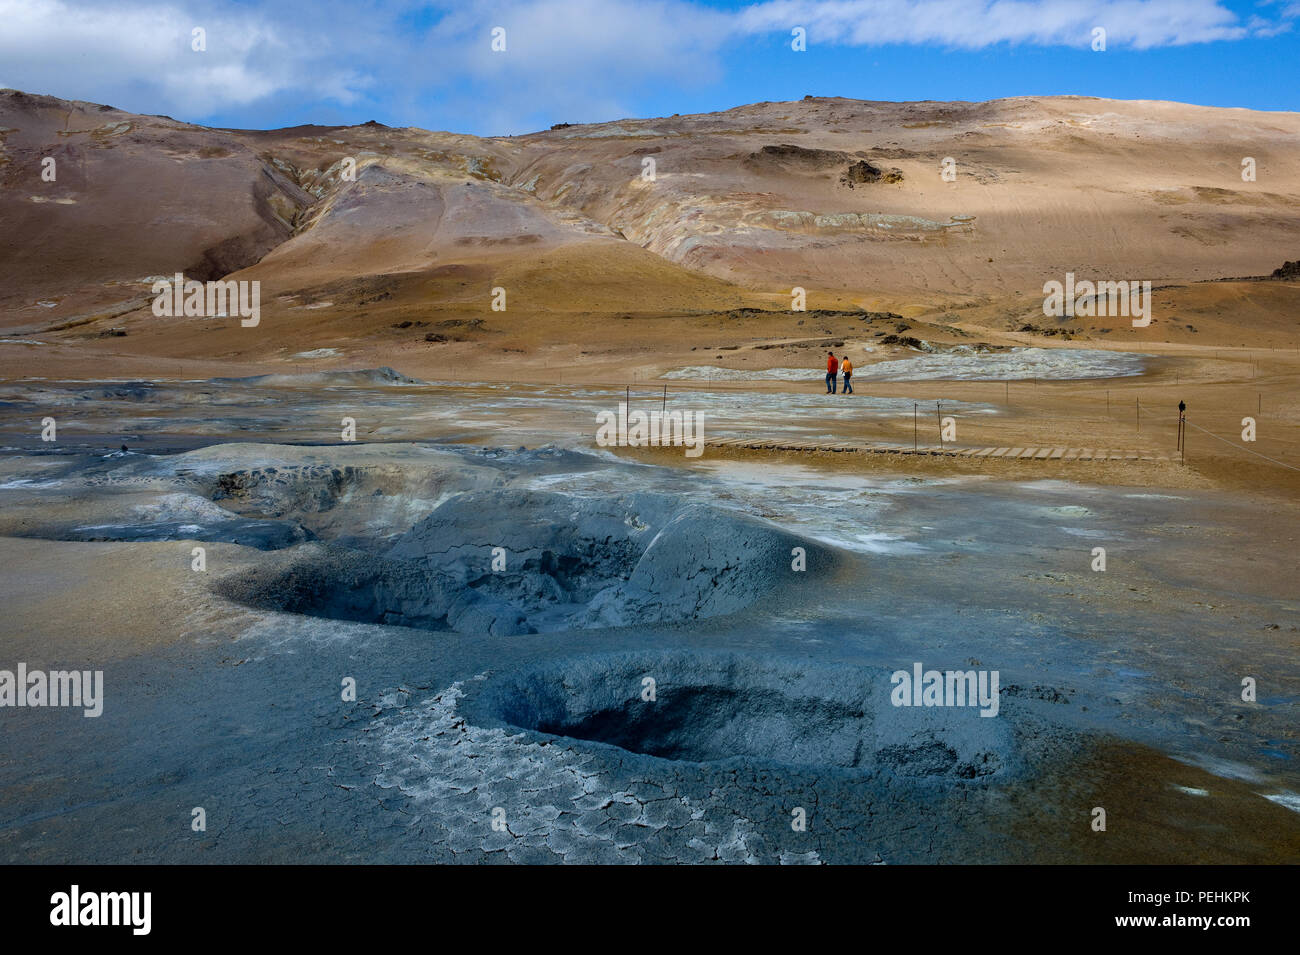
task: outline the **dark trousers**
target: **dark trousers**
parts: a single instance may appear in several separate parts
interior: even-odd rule
[[[827,392],[831,394],[836,394],[836,389],[837,377],[835,373],[828,372],[826,378]]]
[[[850,380],[851,378],[851,373],[845,373],[843,377],[843,394],[853,393]]]

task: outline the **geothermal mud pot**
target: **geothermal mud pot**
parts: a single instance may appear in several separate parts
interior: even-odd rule
[[[251,606],[349,620],[494,636],[653,622],[697,620],[735,612],[770,594],[793,576],[789,554],[800,546],[815,571],[831,566],[831,550],[745,515],[681,502],[665,495],[643,494],[581,499],[562,494],[514,489],[497,489],[456,494],[388,545],[347,535],[351,548],[318,544],[293,548],[249,576],[224,579],[217,585],[220,593]],[[338,493],[336,473],[321,476],[325,496]],[[302,504],[301,489],[293,495]]]
[[[1296,842],[1295,781],[1284,771],[1294,729],[1285,685],[1260,708],[1206,707],[1205,658],[1220,672],[1293,673],[1294,656],[1269,627],[1290,604],[1264,596],[1235,610],[1248,622],[1225,633],[1182,605],[1186,576],[1211,533],[1186,528],[1187,498],[1037,481],[1008,485],[822,472],[809,465],[718,460],[667,467],[591,451],[397,443],[324,446],[227,444],[153,453],[75,447],[0,458],[0,544],[11,556],[7,609],[31,659],[54,640],[73,661],[90,635],[106,634],[108,706],[74,734],[54,714],[23,710],[5,741],[13,757],[0,765],[0,828],[14,857],[51,861],[736,862],[1098,861],[1275,859]],[[999,669],[1002,694],[995,719],[972,707],[894,707],[890,673],[919,661],[943,670]],[[1166,562],[1121,579],[1119,599],[1061,561],[1102,529],[1117,546],[1173,534]],[[1137,843],[1092,840],[1088,812],[1099,804],[1140,826],[1148,805],[1159,806]],[[221,824],[208,839],[177,840],[172,820],[177,805],[206,805]],[[1167,647],[1172,618],[1194,653]],[[207,548],[207,573],[191,571],[193,547]],[[27,767],[41,767],[47,784],[33,797]],[[139,631],[155,633],[156,651],[139,651]],[[1123,744],[1097,759],[1099,740]]]
[[[853,770],[863,774],[976,780],[1005,772],[1017,762],[1012,734],[1006,723],[980,726],[978,715],[950,708],[908,712],[893,706],[888,697],[889,684],[872,671],[769,662],[747,657],[670,652],[580,659],[494,681],[481,702],[485,714],[511,726],[543,734],[593,742],[660,759],[697,763],[757,762],[804,768]]]
[[[355,744],[374,776],[340,776],[340,785],[373,785],[411,814],[436,821],[452,861],[499,852],[513,861],[868,863],[916,861],[983,841],[991,852],[990,812],[1002,787],[1021,778],[1027,762],[1057,753],[1067,741],[1011,702],[1011,718],[985,720],[972,710],[905,710],[889,704],[887,672],[727,653],[675,650],[584,655],[529,668],[481,673],[420,702],[398,693],[379,701],[376,718]],[[504,821],[499,832],[475,823],[495,813]],[[800,814],[817,819],[811,828],[791,827]]]
[[[291,615],[419,629],[433,641],[475,639],[479,653],[500,659],[494,640],[532,634],[557,640],[557,658],[529,667],[485,670],[428,698],[394,686],[375,703],[376,722],[349,745],[362,759],[346,785],[378,788],[392,803],[432,824],[456,861],[495,851],[515,861],[888,861],[925,858],[940,828],[975,811],[992,787],[1022,772],[1025,748],[1043,751],[1053,737],[1031,721],[1024,739],[1016,715],[983,720],[975,710],[906,710],[891,706],[887,671],[671,648],[646,651],[572,655],[576,633],[611,630],[634,647],[647,627],[686,627],[772,605],[807,602],[806,574],[836,575],[847,559],[835,549],[745,514],[654,492],[578,495],[498,485],[534,456],[489,457],[502,470],[467,481],[494,485],[452,493],[401,533],[393,510],[355,515],[344,528],[325,511],[375,502],[375,475],[360,469],[218,475],[206,485],[218,500],[237,496],[248,516],[274,516],[336,536],[265,553],[248,571],[218,579],[215,591],[246,606]],[[819,833],[791,841],[788,813],[817,806]],[[482,826],[497,810],[505,814],[505,834]],[[878,833],[881,841],[844,839],[846,829]],[[580,457],[550,454],[566,467],[591,466]],[[792,570],[794,550],[803,549],[806,570]],[[789,808],[772,809],[794,787]],[[457,450],[461,462],[479,456]]]

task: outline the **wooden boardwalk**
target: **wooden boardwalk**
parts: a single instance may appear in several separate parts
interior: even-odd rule
[[[777,438],[732,437],[704,442],[707,448],[718,448],[779,451],[783,452],[887,454],[934,456],[1029,461],[1099,461],[1166,462],[1173,460],[1169,454],[1155,451],[1101,448],[1035,447],[978,447],[921,445],[917,447],[876,442],[818,441],[799,441]]]

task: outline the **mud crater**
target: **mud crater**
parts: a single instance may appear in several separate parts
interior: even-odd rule
[[[407,531],[382,546],[342,547],[336,543],[307,545],[278,552],[254,572],[218,582],[218,591],[231,598],[256,607],[348,620],[501,635],[694,620],[733,613],[797,586],[799,573],[790,564],[793,547],[804,547],[809,571],[830,570],[837,558],[831,549],[740,513],[680,502],[659,494],[582,497],[516,489],[494,489],[454,495]]]
[[[579,658],[536,670],[491,678],[480,696],[467,702],[465,712],[476,719],[549,736],[612,746],[630,753],[687,763],[715,763],[736,760],[949,782],[985,780],[1005,774],[1020,762],[1015,734],[1007,718],[984,719],[972,710],[896,708],[889,701],[889,670],[846,666],[816,666],[740,655],[669,651]]]

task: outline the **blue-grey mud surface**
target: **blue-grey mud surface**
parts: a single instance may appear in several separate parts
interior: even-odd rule
[[[813,863],[1204,861],[1293,861],[1300,838],[1296,593],[1251,564],[1294,559],[1295,517],[1222,493],[982,475],[867,471],[751,455],[637,458],[593,446],[594,413],[620,396],[597,389],[424,386],[381,373],[280,392],[280,382],[97,382],[5,385],[0,488],[6,619],[0,667],[103,669],[106,701],[98,719],[72,709],[4,709],[0,770],[0,858],[10,862],[716,862]],[[924,669],[998,671],[997,715],[971,707],[896,707],[891,673]],[[779,415],[788,396],[700,392],[725,432]],[[66,398],[59,442],[42,445],[33,416]],[[910,414],[911,401],[880,399],[853,414]],[[350,412],[364,423],[354,444],[338,442],[338,421]],[[1242,701],[1242,677],[1258,680],[1258,700]],[[1097,806],[1107,809],[1107,832],[1091,828]],[[1092,570],[1097,546],[1107,549],[1106,571]],[[790,428],[825,432],[827,419]]]

